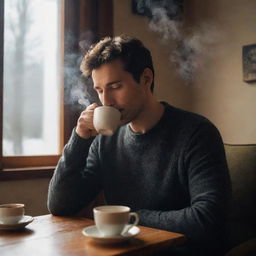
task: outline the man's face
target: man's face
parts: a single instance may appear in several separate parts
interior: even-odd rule
[[[100,100],[103,105],[108,106],[112,106],[118,109],[121,113],[121,119],[122,125],[133,121],[137,119],[142,112],[145,105],[146,100],[147,96],[146,91],[146,87],[141,83],[136,82],[131,74],[123,69],[123,63],[118,59],[108,63],[104,64],[97,68],[92,71],[92,77],[94,85],[94,88],[97,92]]]

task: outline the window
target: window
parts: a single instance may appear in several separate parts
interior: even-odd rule
[[[61,92],[61,81],[63,76],[61,70],[63,55],[61,52],[63,41],[63,0],[8,0],[1,4],[1,11],[3,19],[2,45],[3,57],[1,61],[2,71],[1,79],[2,89],[2,132],[1,136],[2,140],[2,164],[3,168],[10,168],[55,165],[60,155],[62,145],[61,134],[62,125],[61,124],[61,111],[62,107]]]
[[[71,66],[79,74],[79,64],[74,59],[72,64],[67,56],[81,55],[79,42],[87,40],[86,35],[90,32],[91,37],[87,44],[91,44],[100,37],[112,34],[112,0],[86,0],[78,1],[68,0],[2,0],[0,4],[0,143],[0,180],[4,172],[19,168],[23,170],[34,169],[53,169],[59,159],[63,147],[69,138],[81,110],[76,107],[76,103],[66,100],[70,95],[70,83],[65,70]],[[69,39],[72,34],[72,40]]]
[[[62,0],[10,0],[5,2],[4,15],[4,43],[3,88],[3,156],[55,155],[60,154],[60,80],[61,74],[60,70],[61,58],[61,28],[62,24],[61,19]]]

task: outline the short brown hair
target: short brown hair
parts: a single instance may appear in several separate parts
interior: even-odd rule
[[[139,82],[142,74],[145,68],[151,69],[153,73],[153,81],[151,85],[151,90],[153,93],[154,83],[154,71],[152,59],[150,52],[143,44],[140,40],[126,35],[122,35],[111,38],[112,37],[106,37],[101,40],[97,43],[92,45],[88,51],[85,55],[82,61],[80,68],[84,76],[91,76],[92,70],[99,68],[103,64],[108,63],[116,59],[120,59],[124,65],[124,70],[132,74],[135,81]]]

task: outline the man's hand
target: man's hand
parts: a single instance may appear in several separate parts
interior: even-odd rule
[[[83,111],[78,119],[76,129],[76,133],[81,137],[85,139],[89,139],[90,138],[97,135],[98,133],[95,129],[93,123],[93,119],[94,109],[98,107],[99,105],[95,103],[94,103],[90,105]]]

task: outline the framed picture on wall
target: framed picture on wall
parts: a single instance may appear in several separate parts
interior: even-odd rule
[[[252,45],[247,45],[243,46],[242,54],[243,64],[243,80],[246,82],[256,82],[256,44],[250,44]]]
[[[171,0],[173,1],[165,0],[132,0],[132,12],[135,14],[146,16],[152,19],[153,15],[152,11],[157,8],[161,9],[165,11],[169,19],[174,20],[178,20],[180,19],[183,12],[183,1],[185,0]]]

